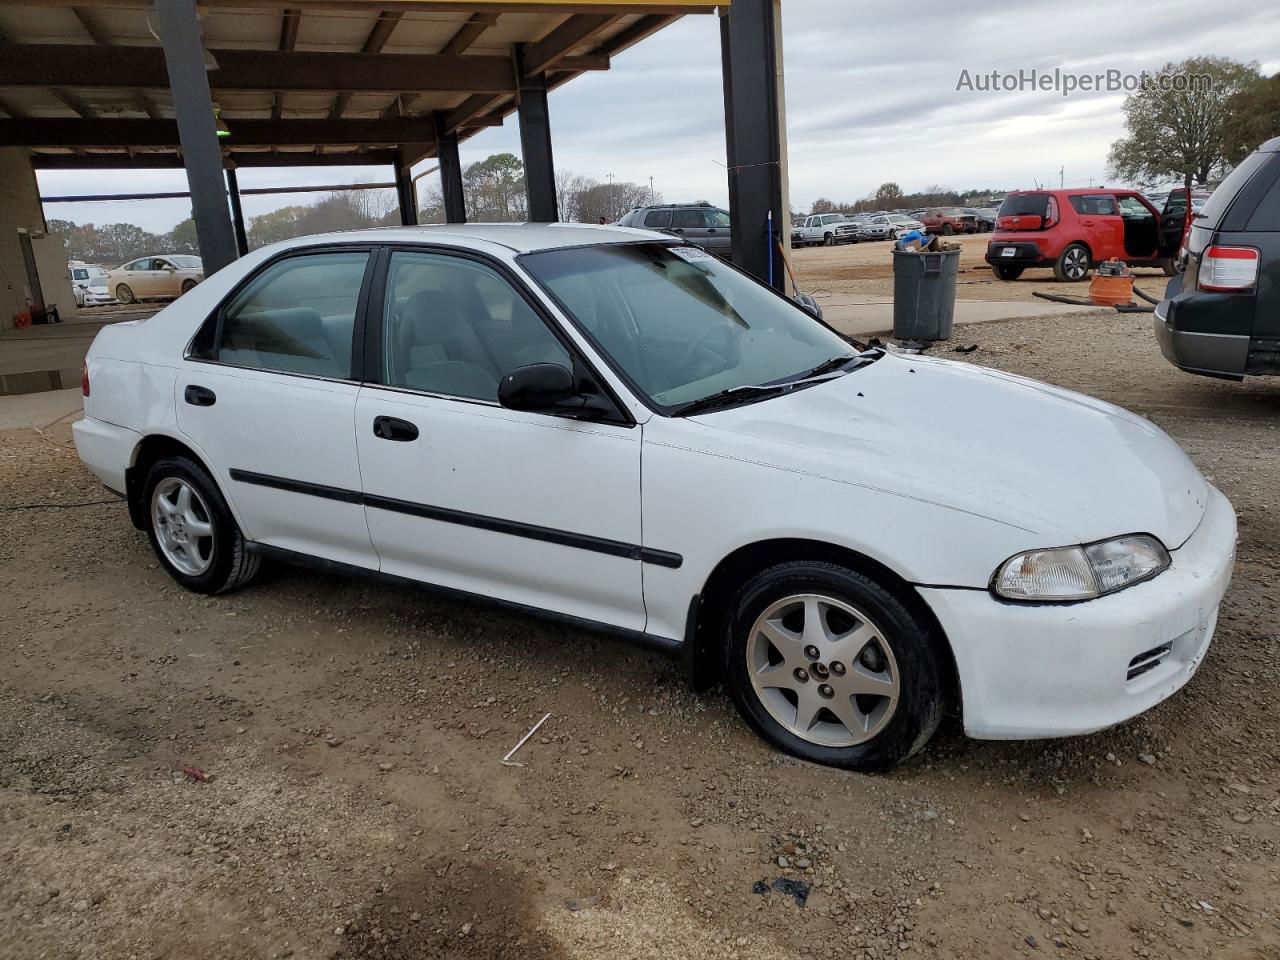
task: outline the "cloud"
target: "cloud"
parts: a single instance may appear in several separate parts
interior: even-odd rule
[[[804,209],[820,195],[851,200],[892,179],[908,191],[937,183],[959,187],[1011,188],[1049,182],[1104,182],[1107,147],[1123,132],[1122,95],[1111,93],[980,93],[955,90],[961,71],[1069,70],[1078,72],[1158,70],[1165,63],[1208,53],[1259,63],[1266,74],[1280,71],[1274,39],[1280,34],[1280,10],[1272,0],[1241,0],[1210,14],[1198,0],[1119,5],[1103,0],[1079,0],[1069,8],[1050,0],[1026,0],[1011,6],[915,4],[861,0],[788,0],[782,5],[790,179],[793,209]],[[716,16],[690,16],[616,57],[609,72],[586,74],[552,93],[550,107],[556,166],[603,180],[607,176],[654,185],[666,199],[727,201],[719,27]],[[49,171],[39,176],[44,193],[176,190],[186,184],[180,171],[81,173]],[[50,206],[48,215],[100,222],[128,218],[150,229],[165,230],[188,213],[184,202]],[[242,171],[241,185],[389,180],[391,171],[373,167]],[[520,153],[515,117],[463,143],[464,163],[501,151]],[[295,197],[251,199],[248,215],[297,201]]]

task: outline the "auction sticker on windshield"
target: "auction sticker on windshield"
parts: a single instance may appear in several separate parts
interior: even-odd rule
[[[713,261],[717,258],[700,247],[692,246],[674,246],[669,249],[676,255],[689,262]]]

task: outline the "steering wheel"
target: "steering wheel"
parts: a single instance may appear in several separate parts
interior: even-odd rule
[[[729,324],[721,323],[709,330],[696,340],[688,349],[677,364],[676,369],[680,376],[696,379],[709,374],[701,374],[694,376],[694,365],[700,358],[700,354],[705,353],[716,361],[721,362],[728,359],[734,345],[733,333],[734,329]],[[723,339],[724,352],[712,349],[712,344],[717,338]]]

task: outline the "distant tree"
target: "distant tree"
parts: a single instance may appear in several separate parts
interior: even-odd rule
[[[1223,154],[1228,164],[1237,164],[1263,142],[1280,134],[1280,72],[1268,78],[1262,79],[1232,96],[1227,103],[1228,113],[1223,125]]]
[[[649,204],[650,192],[648,185],[616,180],[611,183],[600,183],[594,181],[577,195],[576,216],[583,222],[597,222],[602,216],[608,224],[615,222],[631,209]],[[655,202],[662,202],[660,196],[655,196]]]
[[[167,252],[182,254],[199,255],[199,248],[196,228],[193,218],[188,218],[175,226],[167,236]]]
[[[519,222],[526,218],[526,203],[523,165],[515,155],[508,153],[490,155],[484,160],[469,165],[463,172],[463,180],[468,219],[474,221]]]
[[[875,199],[877,204],[882,207],[892,207],[898,205],[903,196],[903,192],[900,186],[894,182],[887,182],[880,185],[875,194]]]
[[[1178,63],[1165,64],[1154,81],[1124,99],[1126,135],[1112,145],[1108,159],[1112,176],[1142,184],[1153,184],[1177,177],[1189,188],[1194,183],[1204,183],[1225,164],[1224,126],[1229,113],[1228,103],[1233,96],[1257,82],[1259,75],[1256,63],[1246,64],[1219,57],[1194,57]],[[1206,77],[1208,82],[1193,82]]]
[[[832,201],[824,197],[820,197],[813,202],[811,209],[811,214],[822,214],[835,212],[836,206]]]

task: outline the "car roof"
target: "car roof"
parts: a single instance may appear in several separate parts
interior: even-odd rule
[[[578,246],[657,240],[670,242],[673,238],[668,234],[647,230],[590,224],[551,223],[477,223],[375,228],[296,238],[280,244],[280,248],[311,245],[319,242],[368,243],[437,243],[461,247],[500,246],[517,253],[524,253]]]

